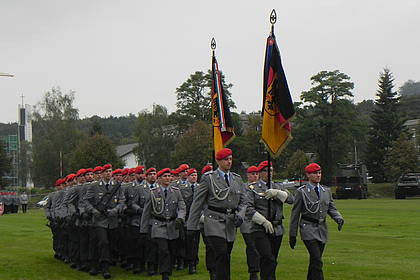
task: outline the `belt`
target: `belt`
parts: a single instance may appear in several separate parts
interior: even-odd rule
[[[325,219],[321,218],[323,219],[315,219],[310,217],[302,216],[301,218],[304,220],[317,224],[324,223],[325,221]]]
[[[159,221],[167,222],[175,220],[175,217],[167,218],[165,218],[158,216],[153,215],[153,219],[155,219]]]
[[[237,208],[233,209],[229,209],[216,207],[212,206],[209,205],[208,208],[209,210],[214,211],[219,213],[228,214],[234,214],[237,210]]]

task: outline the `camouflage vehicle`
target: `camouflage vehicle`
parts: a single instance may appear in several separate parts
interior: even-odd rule
[[[353,198],[366,199],[368,195],[367,180],[367,170],[365,164],[338,164],[338,168],[334,178],[336,189],[335,197],[339,199],[346,198]]]
[[[420,195],[420,173],[406,173],[399,177],[399,178],[395,186],[395,198],[398,199],[404,199],[408,196],[413,196]]]

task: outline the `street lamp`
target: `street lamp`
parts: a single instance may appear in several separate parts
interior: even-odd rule
[[[9,77],[14,77],[14,75],[7,73],[0,72],[0,76]]]

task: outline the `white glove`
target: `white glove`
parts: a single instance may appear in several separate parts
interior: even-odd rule
[[[265,198],[267,199],[276,198],[282,202],[284,203],[286,200],[288,196],[288,193],[285,191],[277,189],[268,189],[265,193]]]
[[[262,215],[258,212],[254,212],[256,213],[252,216],[252,222],[257,223],[255,224],[262,225],[265,229],[266,233],[272,234],[274,233],[274,229],[272,223],[269,221]]]

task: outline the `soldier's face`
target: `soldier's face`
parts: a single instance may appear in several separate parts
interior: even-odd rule
[[[149,172],[146,176],[146,179],[148,183],[152,184],[156,182],[156,172],[152,171],[153,172]]]
[[[171,174],[169,173],[165,173],[160,176],[160,184],[161,184],[166,187],[167,186],[171,183]]]
[[[314,183],[319,183],[321,181],[322,175],[321,170],[316,172],[310,173],[306,173],[306,174],[308,178],[309,182]]]
[[[223,159],[217,161],[218,164],[220,169],[225,172],[229,171],[231,168],[233,160],[233,157],[231,156],[229,156]]]
[[[259,177],[259,176],[258,172],[249,172],[251,173],[247,173],[248,182],[254,182],[258,181]]]
[[[109,169],[105,170],[102,174],[103,178],[106,180],[110,180],[112,176],[112,169]]]
[[[88,183],[89,182],[93,181],[93,173],[91,172],[89,172],[85,174],[85,179]]]
[[[187,171],[186,170],[181,172],[180,171],[179,176],[182,177],[180,178],[184,180],[187,179],[188,175],[187,176]]]
[[[198,177],[197,173],[193,173],[189,175],[188,178],[187,178],[190,183],[196,183],[198,178]]]
[[[268,181],[268,169],[267,167],[265,168],[261,171],[259,175],[262,180],[266,182]],[[271,178],[273,175],[273,169],[271,166],[270,174]]]

